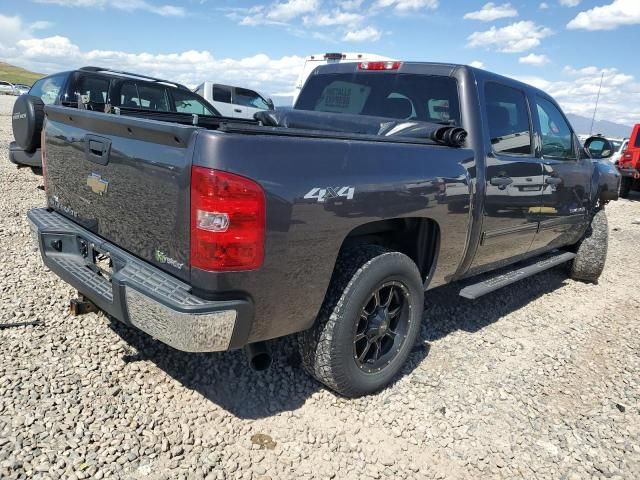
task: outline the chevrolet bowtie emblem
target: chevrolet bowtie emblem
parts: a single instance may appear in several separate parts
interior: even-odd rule
[[[87,186],[89,186],[93,192],[97,194],[102,196],[107,192],[108,184],[107,180],[103,180],[99,174],[91,173],[87,178]]]

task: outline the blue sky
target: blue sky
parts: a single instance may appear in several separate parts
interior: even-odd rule
[[[268,2],[221,0],[57,0],[15,1],[0,0],[0,59],[46,73],[87,64],[107,65],[166,77],[194,85],[205,79],[251,86],[269,94],[290,92],[305,55],[330,51],[352,51],[376,53],[398,59],[474,63],[486,69],[528,81],[551,92],[568,111],[590,116],[602,71],[605,75],[600,118],[626,123],[640,122],[640,68],[637,60],[637,43],[640,38],[640,0],[563,0],[503,2],[426,0],[275,0]]]

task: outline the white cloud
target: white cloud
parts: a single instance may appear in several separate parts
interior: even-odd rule
[[[530,53],[530,54],[519,58],[519,63],[524,64],[535,66],[542,66],[550,62],[549,58],[543,54],[539,54]]]
[[[376,0],[373,6],[373,9],[392,8],[399,13],[406,13],[413,12],[425,9],[435,10],[439,5],[439,0]]]
[[[497,28],[493,26],[487,31],[472,33],[468,38],[468,47],[496,47],[500,52],[514,53],[523,52],[539,46],[542,40],[553,33],[550,29],[543,26],[538,25],[531,21],[520,21],[501,28]]]
[[[263,5],[259,5],[246,9],[238,9],[227,16],[233,19],[239,16],[239,12],[244,12],[245,16],[240,16],[240,24],[250,26],[269,24],[283,25],[303,15],[318,11],[320,7],[320,0],[288,0],[280,2],[275,2],[268,6]]]
[[[567,29],[606,30],[612,30],[622,26],[640,24],[640,1],[636,0],[614,0],[611,4],[600,6],[581,12],[567,24]]]
[[[580,4],[581,0],[559,0],[560,5],[567,7],[574,7]]]
[[[362,15],[354,13],[348,12],[335,11],[330,13],[321,13],[304,17],[302,22],[306,25],[313,25],[321,27],[342,25],[351,26],[361,23],[364,18]]]
[[[39,3],[48,4],[54,4],[67,7],[90,8],[113,8],[126,11],[131,11],[140,10],[164,16],[185,16],[186,13],[183,7],[171,5],[157,5],[149,3],[145,0],[35,0]]]
[[[541,2],[539,5],[539,9],[544,10],[549,8],[549,6],[547,2]]]
[[[480,61],[476,60],[474,61],[472,61],[469,65],[476,68],[484,68],[484,63]]]
[[[343,36],[343,41],[352,42],[366,42],[364,41],[374,42],[380,39],[381,35],[381,32],[375,28],[370,26],[368,26],[362,29],[353,31],[349,31]]]
[[[19,17],[0,16],[0,58],[9,63],[21,66],[37,72],[50,73],[91,65],[113,68],[170,79],[193,87],[205,80],[211,80],[253,88],[268,94],[275,92],[287,92],[293,90],[294,83],[304,64],[304,58],[295,55],[272,58],[264,53],[242,58],[226,58],[218,57],[206,50],[154,54],[143,52],[128,52],[105,50],[84,50],[66,37],[56,36],[41,38],[25,35],[21,27],[25,26]],[[8,33],[7,25],[13,25],[12,36]],[[4,47],[5,43],[11,47]]]
[[[516,8],[512,7],[510,3],[506,3],[501,5],[497,5],[493,2],[489,2],[483,6],[480,10],[466,13],[463,18],[467,19],[483,21],[491,21],[502,18],[514,17],[518,16],[518,12]]]
[[[558,101],[565,112],[591,117],[600,85],[601,75],[604,73],[600,98],[598,105],[598,119],[604,119],[614,122],[629,125],[640,122],[640,83],[631,75],[621,72],[614,68],[603,68],[592,66],[577,69],[567,65],[562,71],[564,78],[559,81],[549,81],[541,77],[513,76],[516,78],[546,91]]]
[[[336,2],[339,7],[340,8],[344,10],[355,10],[359,9],[362,5],[363,4],[363,0],[340,0]]]

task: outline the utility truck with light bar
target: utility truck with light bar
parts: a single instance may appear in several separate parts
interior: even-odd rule
[[[46,106],[42,138],[44,182],[48,207],[29,210],[28,219],[46,265],[82,294],[75,307],[93,306],[175,348],[187,352],[211,352],[245,348],[253,368],[267,368],[271,359],[266,341],[295,333],[304,369],[338,393],[352,397],[376,392],[394,379],[409,356],[422,326],[424,290],[484,273],[479,280],[467,280],[459,295],[470,300],[556,265],[565,264],[572,278],[596,282],[603,269],[607,250],[606,202],[617,198],[619,175],[610,163],[599,159],[611,154],[604,138],[585,150],[553,98],[531,86],[472,67],[447,64],[377,61],[326,65],[313,70],[291,110],[263,111],[251,122],[237,123],[232,119],[208,119],[205,125],[175,114],[143,118],[58,106]]]

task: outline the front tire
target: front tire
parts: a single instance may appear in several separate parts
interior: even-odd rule
[[[576,256],[570,264],[570,276],[572,279],[596,283],[604,268],[608,249],[608,224],[606,214],[603,207],[595,213],[583,239],[577,245],[576,251]]]
[[[420,272],[414,262],[404,254],[373,245],[366,245],[344,251],[340,256],[326,297],[316,322],[312,328],[298,335],[298,343],[304,369],[319,381],[345,397],[357,397],[378,391],[390,383],[404,364],[418,336],[423,311],[424,293]]]

